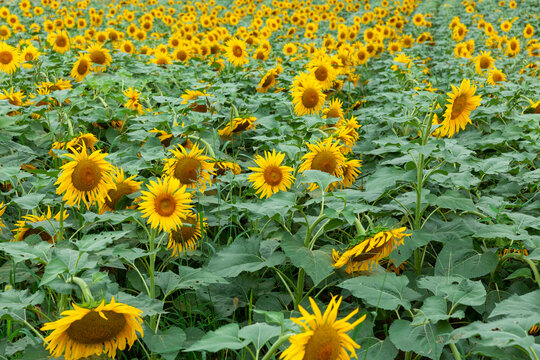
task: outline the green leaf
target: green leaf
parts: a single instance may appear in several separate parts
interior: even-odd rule
[[[454,211],[458,210],[473,211],[477,211],[476,207],[471,199],[456,191],[447,191],[442,195],[438,197],[430,193],[426,198],[432,205],[435,205],[445,209],[449,209]]]
[[[370,305],[387,310],[396,310],[400,305],[407,310],[411,309],[411,301],[419,299],[421,295],[408,287],[409,279],[405,276],[398,276],[394,273],[386,272],[377,272],[367,276],[360,276],[345,281],[337,286],[349,290],[356,297],[360,298]]]
[[[445,321],[441,321],[434,324],[429,322],[422,325],[413,325],[410,321],[398,319],[394,320],[389,330],[390,339],[397,348],[403,351],[412,351],[420,355],[433,359],[439,359],[439,358],[453,328]]]
[[[511,273],[510,275],[505,278],[505,280],[517,279],[518,278],[532,279],[532,274],[530,269],[528,268],[519,268]]]
[[[434,276],[426,276],[419,279],[417,282],[418,287],[427,289],[437,296],[442,297],[451,303],[453,308],[459,304],[473,306],[485,304],[486,292],[484,286],[481,281],[474,281],[458,277]]]
[[[160,314],[165,313],[163,306],[164,302],[160,300],[151,298],[145,293],[139,293],[136,297],[132,295],[123,292],[119,292],[115,298],[116,301],[128,304],[139,309],[143,311],[143,316],[151,316]]]
[[[383,342],[377,338],[367,338],[366,341],[360,342],[361,348],[357,352],[358,359],[375,360],[383,360],[396,359],[398,352],[396,348],[392,343],[388,337]]]
[[[278,337],[281,333],[281,326],[274,326],[264,323],[256,323],[251,325],[244,327],[239,331],[239,337],[243,339],[249,340],[254,345],[257,350],[262,348],[271,338]]]
[[[438,256],[435,266],[435,274],[443,276],[449,275],[452,276],[460,276],[468,278],[475,278],[483,276],[494,270],[498,263],[498,256],[493,252],[489,252],[481,253],[474,249],[471,239],[467,240],[448,242]]]
[[[46,265],[45,270],[40,283],[40,287],[46,285],[56,279],[58,275],[62,274],[68,271],[68,267],[59,257],[55,257]]]
[[[184,348],[183,345],[186,338],[186,334],[181,328],[175,327],[171,327],[166,330],[155,333],[151,330],[145,327],[143,340],[150,350],[154,353],[158,354],[166,360],[173,360],[176,358],[179,351]]]
[[[53,245],[47,242],[41,240],[38,235],[32,234],[23,241],[19,241],[11,242],[0,243],[0,249],[10,255],[14,262],[18,263],[25,260],[37,260],[46,261],[50,256],[50,250]],[[33,236],[38,237],[40,241],[33,245],[29,244],[27,240],[28,240]]]
[[[285,233],[282,238],[281,247],[294,265],[299,268],[303,268],[313,281],[315,286],[335,271],[332,265],[332,259],[330,253],[320,250],[311,250],[306,247],[305,246],[302,239],[298,236],[294,236],[288,233]]]
[[[433,296],[426,299],[425,300],[422,306],[419,310],[419,315],[416,316],[411,324],[416,325],[424,324],[427,320],[434,324],[435,323],[442,320],[446,320],[450,318],[463,318],[465,314],[462,310],[455,311],[451,314],[448,314],[448,307],[447,302],[444,297],[437,296]]]
[[[129,233],[129,231],[112,231],[110,232],[104,232],[97,234],[88,234],[84,235],[82,239],[76,242],[76,244],[80,251],[92,252],[93,251],[99,251],[104,249],[110,244],[114,241],[119,239],[123,237]]]
[[[228,283],[225,279],[211,272],[205,271],[202,269],[196,269],[184,266],[179,266],[178,270],[179,274],[176,274],[171,271],[163,272],[157,272],[155,275],[155,283],[161,288],[165,295],[168,295],[176,290],[183,289],[190,289],[195,290],[201,287],[217,283]]]
[[[32,193],[32,194],[25,195],[17,198],[13,198],[12,201],[20,207],[25,210],[32,210],[38,208],[39,204],[43,199],[45,196],[45,194]]]
[[[33,294],[27,289],[21,290],[10,289],[6,291],[0,292],[0,309],[12,311],[20,310],[24,309],[30,305],[34,305],[41,304],[44,299],[43,293],[39,291]]]
[[[406,171],[396,167],[384,167],[380,166],[382,167],[378,167],[376,172],[368,176],[365,186],[366,191],[365,192],[364,199],[368,201],[374,201],[378,199],[388,189],[395,186],[397,181],[402,181],[409,180],[405,178]]]
[[[328,185],[334,182],[342,180],[334,176],[325,172],[317,170],[307,170],[302,172],[303,176],[298,176],[302,184],[309,184],[314,183],[318,184],[320,189],[327,189]]]
[[[535,323],[540,323],[540,290],[536,290],[523,295],[513,295],[509,298],[502,301],[496,304],[494,309],[489,316],[490,319],[498,316],[506,317],[514,321],[521,319],[526,319]]]
[[[250,342],[250,340],[241,340],[239,337],[239,324],[233,323],[221,327],[215,331],[211,331],[203,336],[201,339],[185,350],[185,352],[200,351],[216,352],[225,349],[230,349],[237,350],[247,346]]]

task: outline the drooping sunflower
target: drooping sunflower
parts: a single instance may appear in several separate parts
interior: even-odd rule
[[[234,134],[238,134],[244,131],[255,129],[257,125],[256,122],[258,118],[251,116],[249,117],[239,117],[233,118],[232,122],[228,123],[223,129],[218,130],[218,134],[223,137],[228,138]]]
[[[88,209],[94,202],[100,204],[105,200],[108,190],[114,186],[111,179],[110,174],[113,167],[105,158],[108,154],[103,153],[99,150],[95,151],[88,155],[87,150],[84,144],[80,152],[75,149],[71,148],[72,153],[63,155],[73,160],[63,165],[60,169],[62,170],[55,185],[59,185],[56,191],[57,194],[63,194],[63,199],[67,204],[71,206],[75,205],[79,206],[82,199]]]
[[[328,108],[323,109],[323,113],[325,118],[330,118],[343,119],[344,115],[343,108],[342,110],[343,102],[339,99],[335,98],[330,101]]]
[[[211,158],[203,154],[203,148],[199,148],[199,144],[195,143],[189,152],[181,145],[169,150],[175,157],[171,159],[165,159],[164,173],[179,180],[181,184],[186,186],[189,188],[198,188],[202,193],[205,189],[207,183],[211,184],[211,179],[210,175],[214,174],[214,163],[209,161]]]
[[[87,51],[91,61],[94,65],[91,70],[99,72],[104,72],[108,66],[112,63],[112,58],[110,54],[108,49],[104,48],[101,43],[94,43],[88,47],[86,51]]]
[[[22,60],[19,52],[16,48],[11,46],[4,42],[0,42],[0,72],[4,72],[9,75],[16,71],[17,68],[20,67],[21,60]]]
[[[334,295],[323,314],[313,299],[309,298],[314,314],[310,314],[301,306],[298,307],[303,317],[297,318],[291,318],[292,321],[302,327],[302,333],[290,337],[289,340],[291,345],[280,355],[280,359],[289,360],[302,360],[306,359],[313,360],[317,359],[340,360],[350,360],[351,356],[356,358],[356,349],[361,347],[345,333],[352,330],[366,319],[365,314],[353,323],[347,321],[359,312],[357,308],[343,319],[337,321],[338,310],[343,297],[338,298]]]
[[[463,79],[458,89],[453,84],[452,87],[453,91],[447,94],[450,98],[448,100],[449,104],[447,104],[443,122],[441,124],[441,135],[451,137],[460,130],[464,130],[467,123],[471,123],[470,117],[470,113],[479,106],[481,99],[481,95],[475,95],[476,86],[472,85],[470,79]]]
[[[189,215],[190,211],[191,194],[186,192],[186,186],[182,186],[179,180],[173,177],[165,177],[156,181],[151,181],[147,191],[142,191],[141,201],[139,207],[142,213],[142,217],[148,217],[148,221],[152,228],[159,228],[160,231],[170,232],[176,229],[182,224],[182,220]]]
[[[387,256],[398,246],[403,244],[404,237],[411,235],[405,233],[406,228],[402,227],[394,230],[381,231],[355,245],[350,249],[341,254],[333,249],[334,268],[339,268],[346,266],[345,271],[349,274],[362,271],[370,271],[382,259]]]
[[[115,187],[108,190],[108,195],[104,202],[100,204],[99,213],[101,214],[107,211],[113,211],[117,208],[118,204],[124,195],[126,196],[134,193],[140,190],[141,182],[134,181],[135,175],[125,178],[124,172],[122,168],[115,168],[111,175]]]
[[[249,174],[248,181],[252,182],[257,194],[262,198],[267,198],[280,191],[287,191],[291,186],[294,177],[291,173],[295,170],[291,167],[281,165],[286,154],[280,153],[276,153],[275,148],[272,153],[265,151],[264,157],[257,155],[254,160],[258,167],[249,167],[249,169],[255,173]]]
[[[15,234],[13,241],[22,241],[32,234],[38,235],[44,241],[51,243],[57,242],[57,233],[53,234],[50,234],[44,230],[30,226],[29,224],[44,221],[50,222],[52,220],[60,221],[61,216],[65,220],[69,215],[66,209],[62,212],[64,213],[58,212],[54,217],[49,206],[47,212],[40,215],[41,216],[33,215],[27,215],[23,216],[23,220],[18,221],[16,224],[17,228],[13,230]]]
[[[314,113],[318,113],[322,108],[326,97],[322,91],[322,87],[318,81],[314,76],[308,73],[302,73],[295,78],[291,92],[293,98],[294,110],[297,116],[308,115]]]
[[[490,70],[494,65],[494,60],[491,56],[491,52],[489,52],[481,51],[481,54],[476,57],[475,60],[475,68],[478,74],[482,74],[482,72],[486,70]]]
[[[216,161],[215,164],[215,174],[214,178],[220,176],[224,175],[227,171],[229,171],[236,175],[240,174],[241,173],[241,169],[239,165],[237,163],[229,161]]]
[[[182,219],[183,223],[180,227],[174,230],[169,233],[167,249],[172,250],[172,256],[179,256],[183,253],[191,252],[197,249],[203,230],[207,228],[206,218],[202,218],[199,213],[196,215],[191,212],[186,218]]]
[[[329,56],[322,56],[312,59],[307,65],[310,71],[314,78],[318,81],[321,86],[322,90],[326,90],[330,88],[337,76],[335,69],[332,67]]]
[[[23,104],[23,100],[26,96],[24,95],[22,90],[15,92],[14,91],[13,87],[11,87],[9,91],[5,89],[1,91],[4,93],[0,93],[0,100],[8,100],[9,103],[14,106],[22,106]]]
[[[74,64],[70,74],[72,78],[79,82],[83,80],[90,72],[91,66],[92,66],[92,62],[88,54],[84,54],[80,53],[79,57],[75,63]]]
[[[343,174],[343,167],[346,161],[344,156],[340,149],[339,143],[334,141],[333,137],[330,137],[321,141],[316,144],[307,144],[310,151],[302,157],[303,162],[300,167],[298,172],[302,172],[308,170],[317,170],[325,172],[337,177],[341,177]],[[313,183],[307,189],[312,190],[319,188],[317,184]]]
[[[490,71],[487,79],[487,83],[491,85],[502,85],[498,83],[500,83],[506,81],[506,75],[501,71],[494,66]]]
[[[276,70],[275,69],[271,69],[265,74],[259,83],[257,88],[256,90],[261,93],[266,93],[269,89],[274,87],[276,84],[277,77],[278,75]]]
[[[248,63],[249,61],[246,50],[246,43],[243,41],[236,38],[233,38],[227,42],[226,46],[226,50],[227,60],[236,66],[241,66]]]
[[[45,339],[46,347],[55,358],[63,355],[66,360],[74,360],[104,353],[110,358],[115,358],[117,350],[124,350],[128,344],[130,348],[137,338],[137,332],[143,337],[142,320],[142,311],[126,304],[115,302],[114,296],[108,305],[103,299],[100,305],[88,308],[81,307],[73,303],[73,310],[66,310],[61,313],[62,318],[54,322],[47,322],[41,329],[42,331],[53,330]]]

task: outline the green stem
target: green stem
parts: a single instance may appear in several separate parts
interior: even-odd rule
[[[215,153],[210,144],[205,140],[199,137],[192,135],[187,135],[187,138],[189,138],[200,142],[204,144],[205,146],[205,148],[208,152],[210,154],[211,158],[215,159],[216,158]]]
[[[532,260],[525,258],[522,254],[514,253],[508,253],[502,257],[499,263],[499,265],[503,263],[508,259],[510,258],[522,261],[528,264],[532,271],[536,282],[540,288],[540,274],[537,267]]]
[[[366,235],[366,231],[365,229],[358,218],[355,218],[354,224],[357,231],[357,235],[362,236]]]
[[[297,283],[295,291],[295,301],[294,306],[295,310],[298,310],[298,307],[301,302],[303,298],[303,290],[304,286],[305,270],[301,267],[299,270]]]
[[[154,252],[155,246],[155,231],[153,228],[150,232],[149,241],[149,253],[150,251],[149,260],[149,266],[148,268],[150,283],[149,289],[150,293],[149,295],[151,299],[155,299],[155,268],[156,252]],[[150,318],[150,326],[153,331],[157,332],[156,325],[156,317],[155,315]]]
[[[80,287],[82,294],[84,302],[88,304],[91,303],[95,302],[95,301],[87,285],[84,280],[78,277],[72,277],[70,282],[74,283]]]
[[[269,360],[274,354],[282,344],[286,342],[292,334],[287,334],[289,335],[283,335],[275,342],[262,359],[263,360]]]
[[[455,344],[453,343],[449,343],[449,346],[453,354],[455,360],[461,360],[461,356]]]

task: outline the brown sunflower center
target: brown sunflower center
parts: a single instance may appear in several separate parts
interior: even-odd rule
[[[0,51],[0,63],[6,65],[11,63],[13,59],[13,56],[11,52],[7,51]]]
[[[493,81],[496,82],[501,82],[503,79],[501,74],[497,72],[493,74]]]
[[[182,184],[191,184],[197,181],[200,173],[201,163],[198,159],[186,157],[188,158],[178,159],[174,171],[174,176],[179,179]]]
[[[25,61],[32,61],[33,59],[33,54],[31,53],[26,53],[25,56]]]
[[[155,210],[160,216],[164,216],[166,217],[170,216],[174,213],[176,206],[176,202],[174,198],[171,194],[165,194],[159,195],[155,200]]]
[[[315,72],[315,76],[318,81],[326,81],[326,80],[328,77],[328,70],[323,66],[319,66]]]
[[[279,167],[275,166],[268,166],[265,170],[263,174],[265,182],[269,185],[274,186],[275,186],[281,183],[283,176],[282,172]]]
[[[510,48],[514,51],[516,50],[517,46],[518,45],[514,42],[511,42],[510,44]]]
[[[265,88],[270,86],[274,80],[275,78],[273,74],[269,74],[271,75],[268,75],[262,85],[262,88]]]
[[[487,57],[481,57],[479,64],[480,68],[485,69],[489,68],[491,63],[490,59]]]
[[[105,204],[110,208],[114,210],[118,202],[122,197],[122,196],[131,194],[133,192],[131,188],[128,184],[122,182],[122,183],[117,184],[117,188],[116,190],[112,189],[108,191],[108,195],[110,199],[105,199]]]
[[[452,108],[451,116],[453,120],[454,119],[458,117],[462,114],[466,107],[467,103],[467,97],[464,93],[455,98]]]
[[[103,51],[99,50],[95,50],[90,53],[90,55],[91,61],[96,64],[103,65],[106,61],[106,57]]]
[[[112,311],[102,311],[107,320],[100,316],[98,312],[92,310],[81,319],[73,322],[66,331],[70,339],[76,343],[85,344],[99,344],[113,339],[126,327],[126,320],[123,314]]]
[[[340,117],[338,108],[332,107],[326,114],[328,118],[338,118]]]
[[[67,44],[67,39],[64,37],[62,36],[60,36],[56,39],[55,44],[59,47],[65,47]]]
[[[180,244],[184,247],[194,236],[196,232],[196,225],[194,220],[190,218],[182,220],[183,224],[179,229],[172,232],[172,239],[176,242],[174,243]]]
[[[260,51],[257,54],[257,60],[264,60],[265,58],[264,52]]]
[[[187,53],[183,50],[181,50],[177,52],[177,59],[181,61],[185,61],[187,58]]]
[[[305,89],[303,94],[302,97],[302,103],[304,107],[309,108],[314,108],[319,102],[319,95],[316,89],[310,88],[306,88],[308,89]]]
[[[540,104],[538,105],[537,105],[533,111],[534,114],[540,114]]]
[[[125,52],[130,53],[131,53],[132,49],[130,44],[125,44],[124,47]]]
[[[340,357],[341,343],[339,333],[330,325],[324,325],[314,330],[314,332],[307,344],[305,354],[303,360],[336,360]]]
[[[337,166],[337,160],[335,156],[332,152],[328,151],[322,151],[313,158],[311,167],[312,169],[322,171],[331,174],[333,174]]]
[[[52,243],[52,237],[45,231],[35,228],[30,228],[32,229],[27,229],[24,233],[22,240],[26,239],[29,236],[33,234],[39,235],[42,240],[47,242]]]
[[[237,45],[234,45],[232,51],[233,55],[237,57],[242,57],[243,53],[243,51],[241,47]]]
[[[100,182],[102,178],[101,169],[99,165],[95,162],[91,160],[87,159],[82,159],[79,163],[74,169],[72,175],[72,181],[73,185],[77,190],[82,191],[89,191],[93,190],[97,187]]]
[[[77,68],[77,73],[80,75],[84,75],[88,71],[89,65],[86,61],[81,61],[83,62],[80,62]]]

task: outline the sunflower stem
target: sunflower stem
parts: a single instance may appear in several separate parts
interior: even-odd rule
[[[461,360],[461,356],[455,344],[453,343],[449,343],[449,346],[453,354],[455,360]]]
[[[285,335],[281,335],[268,351],[262,359],[263,360],[269,360],[283,343],[285,343],[292,335],[293,334],[289,334]]]
[[[84,280],[78,277],[71,277],[71,282],[79,286],[81,290],[83,298],[83,301],[87,304],[91,304],[95,302],[95,301],[90,291],[88,286]]]
[[[151,299],[155,299],[155,268],[156,252],[154,252],[155,246],[155,240],[156,230],[152,229],[150,232],[149,241],[149,250],[150,254],[149,257],[149,265],[148,269],[150,286],[149,287],[150,293],[149,295]],[[156,324],[157,326],[156,317],[155,315],[150,318],[150,325],[151,329],[155,332],[157,331]]]
[[[205,146],[205,147],[212,158],[214,159],[216,158],[215,153],[210,144],[205,140],[199,137],[192,135],[187,135],[187,138],[195,140],[200,142],[204,144]]]

